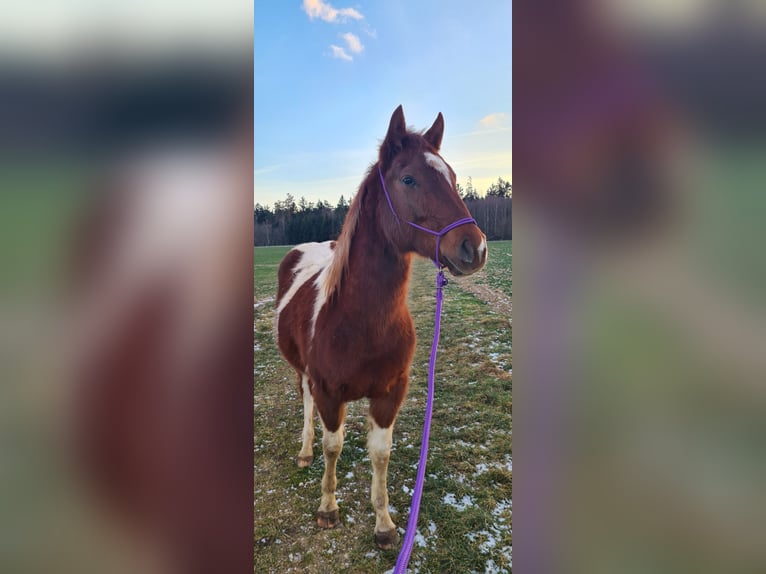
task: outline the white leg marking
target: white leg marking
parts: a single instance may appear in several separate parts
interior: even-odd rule
[[[321,500],[319,510],[320,513],[327,513],[339,509],[335,496],[335,492],[337,484],[336,473],[336,464],[342,448],[344,440],[344,425],[342,424],[336,432],[329,432],[323,422],[323,451],[325,459],[325,468],[321,486],[322,492]]]
[[[313,459],[313,442],[315,434],[314,429],[314,402],[310,390],[308,375],[303,374],[301,383],[303,392],[304,422],[302,436],[302,447],[299,455],[298,466],[309,466]]]
[[[452,187],[451,173],[448,166],[441,157],[437,155],[430,152],[424,152],[425,159],[427,164],[441,173],[444,177],[450,186]]]
[[[386,532],[396,529],[388,511],[389,501],[387,490],[387,472],[390,456],[392,441],[393,424],[387,428],[380,428],[370,416],[370,430],[368,436],[368,449],[373,469],[373,474],[371,488],[371,500],[376,516],[375,533]]]

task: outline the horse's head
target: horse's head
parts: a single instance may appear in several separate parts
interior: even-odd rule
[[[432,260],[436,249],[436,236],[405,223],[410,222],[436,232],[461,219],[470,217],[469,211],[457,192],[455,173],[439,154],[444,127],[443,117],[440,113],[431,127],[423,134],[407,131],[402,107],[398,106],[392,115],[387,134],[380,148],[379,165],[392,206],[402,223],[397,222],[382,194],[379,216],[389,238],[404,251],[413,251]],[[438,258],[453,275],[467,275],[482,269],[487,257],[486,238],[476,224],[464,224],[450,230],[441,238]]]

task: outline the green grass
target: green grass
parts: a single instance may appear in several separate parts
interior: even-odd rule
[[[510,572],[512,472],[512,383],[511,328],[507,317],[492,311],[488,304],[461,288],[461,280],[456,279],[446,288],[428,465],[419,521],[425,547],[415,544],[410,566],[422,572],[485,572],[493,562],[497,570]],[[302,409],[294,373],[278,353],[272,336],[273,305],[261,305],[255,308],[254,418],[255,432],[254,462],[255,474],[255,572],[381,572],[394,566],[400,545],[391,551],[378,551],[373,544],[374,515],[369,500],[371,470],[366,448],[366,400],[348,404],[347,435],[337,469],[341,525],[332,531],[319,530],[312,517],[319,503],[323,458],[321,454],[321,430],[318,421],[314,464],[309,469],[299,469],[294,462],[301,444]],[[433,326],[434,298],[434,272],[431,263],[419,259],[414,266],[408,301],[418,334],[418,346],[412,367],[410,391],[397,420],[388,479],[392,516],[402,535],[406,526],[419,453],[426,392],[428,357]],[[288,247],[255,249],[255,299],[274,297],[277,263]],[[509,273],[494,273],[493,283],[510,293],[510,255],[510,242],[490,243],[490,260]],[[465,499],[471,504],[461,511],[448,501]]]
[[[503,293],[509,297],[512,297],[512,279],[511,275],[512,263],[512,241],[495,241],[488,243],[489,251],[487,263],[484,270],[477,274],[476,279],[478,283],[487,285]]]
[[[254,247],[254,300],[261,301],[275,296],[276,292],[276,277],[279,264],[284,256],[292,246],[271,246],[267,247]]]

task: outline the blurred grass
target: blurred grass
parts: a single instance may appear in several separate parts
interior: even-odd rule
[[[766,194],[763,189],[766,178],[766,145],[742,145],[738,146],[717,146],[704,150],[699,161],[699,170],[694,179],[694,196],[688,199],[695,228],[689,243],[695,262],[709,272],[712,280],[720,283],[747,300],[749,304],[763,306],[766,302],[763,295],[766,291],[766,259],[763,255],[763,235],[766,218]]]
[[[763,487],[766,482],[766,430],[763,358],[763,294],[766,289],[766,260],[761,252],[766,200],[763,191],[766,172],[762,146],[714,146],[701,151],[690,179],[693,183],[684,203],[684,218],[669,241],[639,261],[628,258],[614,265],[629,273],[622,275],[592,273],[586,298],[580,301],[577,357],[582,371],[572,407],[578,422],[572,445],[575,451],[565,494],[571,514],[564,528],[577,533],[569,541],[576,572],[623,572],[628,564],[635,572],[761,572],[766,564],[766,530],[762,518],[766,503]]]
[[[74,165],[48,165],[35,167],[0,167],[0,263],[0,294],[5,296],[27,294],[49,289],[60,279],[66,268],[66,250],[71,233],[73,220],[82,204],[86,174],[84,170]]]

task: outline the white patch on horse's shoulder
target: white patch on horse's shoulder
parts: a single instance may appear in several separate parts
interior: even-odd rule
[[[302,285],[317,273],[326,270],[333,256],[333,250],[330,245],[330,240],[322,243],[307,243],[296,246],[294,250],[300,251],[303,255],[293,269],[295,276],[292,283],[287,291],[280,301],[276,312],[277,318],[290,302]]]
[[[311,325],[310,340],[313,340],[315,332],[316,323],[319,313],[326,302],[327,296],[327,290],[326,285],[330,267],[328,263],[317,277],[314,283],[317,291],[313,311]]]
[[[444,160],[439,156],[430,152],[424,152],[425,159],[427,164],[432,167],[438,171],[443,175],[451,187],[452,185],[451,174],[449,168]]]

